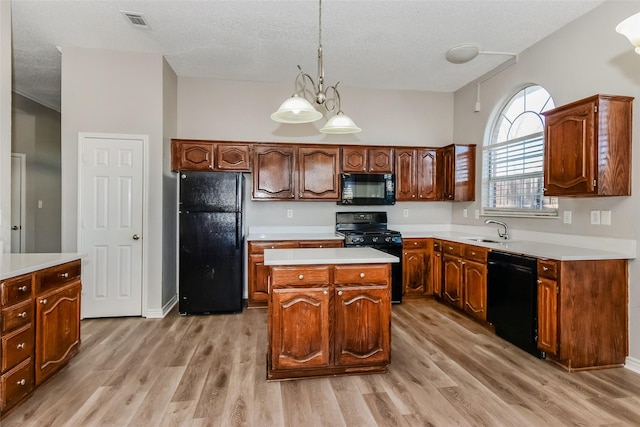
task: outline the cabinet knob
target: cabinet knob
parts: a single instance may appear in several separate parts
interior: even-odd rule
[[[24,349],[26,346],[26,342],[25,344],[24,342],[19,344],[15,347],[18,349]]]
[[[323,245],[319,245],[319,248],[323,248]]]
[[[26,291],[27,290],[27,286],[25,285],[18,287],[18,290],[22,292]]]
[[[539,279],[537,279],[537,283],[540,284],[543,282]]]
[[[543,271],[547,271],[550,269],[548,267],[544,266],[542,267]]]
[[[301,280],[304,279],[304,275],[302,274],[301,274],[297,277]]]
[[[359,276],[361,277],[359,278],[364,278],[365,277],[365,273],[363,272],[361,272]]]
[[[273,245],[272,244],[271,249],[274,249],[276,247]]]
[[[328,291],[326,289],[323,291],[323,295],[328,295]]]
[[[67,272],[63,272],[65,273],[61,273],[60,276],[63,278],[67,278],[69,277],[69,273]]]
[[[26,380],[24,379],[22,379],[16,382],[16,384],[20,386],[22,386],[26,385]]]
[[[449,250],[453,250],[453,247],[449,246],[448,248]]]
[[[47,304],[47,299],[45,298],[46,299],[41,299],[40,302],[42,304]]]
[[[471,253],[474,257],[476,254],[475,252],[471,252]]]
[[[18,317],[25,318],[27,314],[27,313],[28,312],[24,311],[20,313],[19,312]]]
[[[343,291],[339,290],[337,294],[340,296],[343,295]]]

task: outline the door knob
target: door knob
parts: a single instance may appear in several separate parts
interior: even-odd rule
[[[17,230],[20,228],[17,226],[12,226],[11,230],[12,229],[13,230]]]
[[[140,238],[141,237],[137,234],[135,234],[132,236],[133,240],[139,240]]]

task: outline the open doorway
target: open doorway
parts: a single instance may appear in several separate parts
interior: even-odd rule
[[[11,156],[11,253],[21,253],[25,252],[25,245],[26,219],[25,215],[26,207],[26,155],[21,153],[12,153]]]

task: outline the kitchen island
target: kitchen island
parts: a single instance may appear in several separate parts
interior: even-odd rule
[[[267,249],[264,253],[264,264],[270,266],[269,281],[267,379],[272,380],[337,375],[386,372],[391,357],[391,263],[399,262],[399,258],[371,248],[306,248],[302,249]]]

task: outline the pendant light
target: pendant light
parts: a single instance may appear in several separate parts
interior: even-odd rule
[[[325,108],[329,112],[336,112],[319,131],[323,133],[338,134],[356,133],[362,131],[349,116],[345,115],[341,109],[340,96],[338,89],[339,82],[332,86],[324,87],[324,78],[323,57],[321,40],[322,34],[322,0],[319,0],[319,35],[318,58],[318,72],[317,85],[310,75],[302,71],[302,68],[298,65],[299,72],[295,80],[293,95],[282,103],[279,109],[270,116],[272,120],[282,123],[308,123],[316,121],[323,117],[323,114],[316,110],[312,104],[305,98],[305,94],[311,91],[305,86],[307,82],[312,86],[315,103]]]
[[[640,12],[629,17],[617,25],[615,30],[619,33],[623,35],[628,38],[628,39],[635,48],[635,52],[640,55]]]

